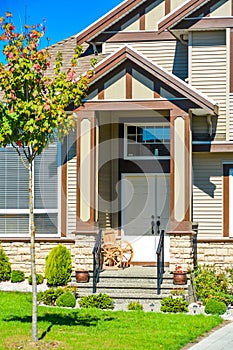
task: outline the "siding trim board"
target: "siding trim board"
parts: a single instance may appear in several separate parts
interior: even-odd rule
[[[230,53],[230,70],[229,74],[230,82],[230,93],[233,93],[233,30],[231,27],[230,32],[230,51],[229,49]]]
[[[230,199],[230,195],[229,197],[230,192],[229,173],[230,169],[232,169],[233,167],[233,163],[231,164],[223,164],[223,236],[225,237],[229,237],[230,231],[229,227],[230,215],[229,209]]]
[[[85,232],[94,233],[95,209],[95,157],[94,153],[95,143],[96,142],[95,137],[95,111],[81,111],[77,116],[77,143],[76,147],[77,153],[77,180],[76,199],[77,203],[76,207],[77,223],[77,232]],[[87,221],[83,222],[80,218],[81,214],[80,201],[81,197],[80,184],[81,148],[81,132],[80,134],[81,124],[82,120],[86,120],[85,119],[89,120],[90,124],[90,128],[88,131],[90,134],[90,142],[89,146],[90,154],[88,157],[90,157],[90,173],[89,184],[90,188],[89,209],[89,217]]]
[[[165,0],[165,15],[169,14],[171,10],[171,0]]]

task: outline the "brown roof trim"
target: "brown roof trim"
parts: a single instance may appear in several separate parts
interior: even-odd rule
[[[229,143],[223,142],[221,143],[198,143],[193,143],[192,147],[192,151],[195,152],[206,152],[219,153],[224,152],[224,153],[228,152],[229,153],[233,153],[233,143]]]
[[[175,10],[173,11],[162,20],[158,23],[158,28],[159,32],[161,32],[167,29],[176,24],[180,21],[185,17],[189,15],[203,5],[209,1],[210,0],[189,0],[191,1],[185,3],[184,5],[179,7]]]
[[[136,32],[119,32],[115,34],[114,34],[109,38],[105,41],[104,38],[105,34],[103,34],[103,41],[110,42],[133,42],[160,41],[166,41],[170,40],[174,41],[176,40],[172,34],[170,32],[166,31],[159,34],[158,31],[140,31]],[[102,35],[101,38],[102,40]]]
[[[94,77],[92,79],[92,83],[101,78],[103,75],[108,74],[109,70],[114,69],[117,65],[121,63],[126,59],[130,60],[144,69],[155,77],[163,82],[170,87],[174,89],[183,96],[190,100],[211,114],[217,114],[218,108],[216,104],[202,94],[200,94],[186,83],[181,80],[174,75],[170,73],[156,64],[148,60],[147,58],[140,54],[135,50],[127,46],[125,46],[104,60],[100,62],[100,64],[96,66],[95,73]]]
[[[106,100],[86,101],[84,106],[77,108],[76,111],[77,112],[84,110],[97,111],[113,111],[117,110],[117,111],[121,110],[123,111],[127,110],[129,111],[134,110],[132,111],[139,110],[152,110],[150,109],[159,110],[171,110],[175,113],[181,113],[185,109],[192,108],[193,105],[187,104],[187,99],[184,98],[180,103],[181,106],[177,106],[176,100],[172,101],[160,98],[152,100],[134,100],[110,101]]]
[[[128,12],[134,9],[142,3],[146,1],[147,0],[127,0],[129,1],[125,1],[119,5],[95,22],[93,24],[77,35],[77,44],[81,44],[86,41],[91,41],[91,39],[95,36],[100,33],[122,17]]]
[[[196,19],[185,19],[172,29],[172,32],[175,32],[175,30],[183,29],[194,30],[204,30],[219,29],[232,28],[233,26],[233,18],[231,17],[218,17],[220,18],[212,17],[204,17],[206,18],[202,18],[197,21]]]

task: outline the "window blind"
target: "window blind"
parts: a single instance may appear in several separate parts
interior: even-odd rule
[[[12,147],[0,148],[0,236],[27,236],[29,233],[29,205],[28,182],[28,171],[23,165],[16,151]],[[58,181],[57,168],[58,160],[57,143],[49,145],[42,154],[35,159],[33,171],[34,171],[34,195],[35,221],[37,234],[47,236],[57,234],[58,210]]]

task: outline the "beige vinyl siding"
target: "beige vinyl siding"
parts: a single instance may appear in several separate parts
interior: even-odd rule
[[[219,113],[216,139],[224,139],[226,134],[226,78],[227,80],[226,71],[226,46],[225,31],[213,31],[211,32],[197,32],[192,34],[192,38],[190,52],[191,56],[190,61],[190,72],[189,83],[203,93],[212,98],[219,104]]]
[[[231,142],[233,139],[233,93],[230,93],[229,98],[229,138]]]
[[[210,9],[210,17],[215,17],[230,16],[231,12],[231,0],[229,0],[223,3],[219,6],[218,4],[213,5]]]
[[[144,42],[131,42],[130,46],[145,56],[152,61],[176,75],[182,79],[185,79],[187,76],[187,72],[185,67],[187,67],[187,47],[178,43],[174,40],[175,41],[166,41]],[[110,54],[114,52],[124,45],[120,43],[113,43],[107,42],[104,46],[104,54]]]
[[[179,6],[180,6],[186,1],[182,0],[171,0],[171,11],[178,7]]]
[[[124,31],[138,31],[140,28],[140,17],[138,13],[136,16],[132,18],[121,26],[121,30]]]
[[[158,22],[164,17],[165,13],[165,1],[162,2],[158,1],[156,5],[156,1],[145,9],[145,30],[158,30]]]
[[[198,232],[199,238],[204,237],[215,238],[223,236],[223,162],[233,160],[230,154],[222,155],[220,154],[206,153],[204,154],[193,154],[193,221],[199,223],[199,228]]]

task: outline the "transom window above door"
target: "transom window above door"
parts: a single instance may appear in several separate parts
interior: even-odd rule
[[[126,159],[135,158],[139,159],[143,158],[150,159],[158,158],[169,159],[170,157],[170,127],[168,122],[166,123],[159,122],[155,123],[125,124],[125,140],[124,155]]]

